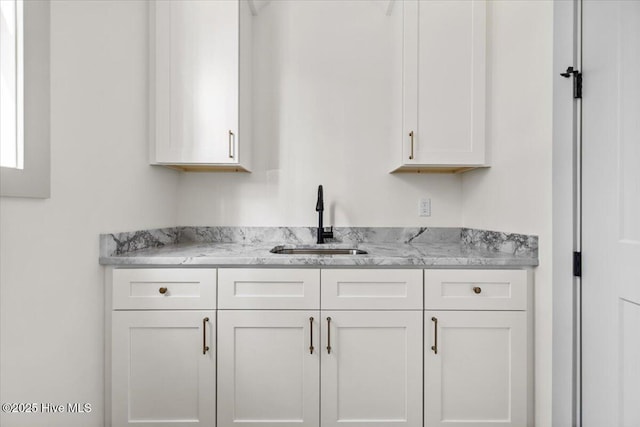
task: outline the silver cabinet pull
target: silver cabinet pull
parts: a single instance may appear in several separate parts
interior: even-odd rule
[[[234,134],[230,129],[229,131],[229,158],[233,158],[234,156],[234,146],[233,142],[235,138],[234,139]]]
[[[331,317],[327,317],[327,345],[326,350],[327,348],[327,354],[330,354],[331,352],[332,346],[331,348],[330,339]]]
[[[436,354],[438,353],[438,320],[436,317],[432,317],[431,319],[434,324],[434,345],[430,347],[433,351],[435,355]]]
[[[314,349],[313,342],[313,326],[314,318],[312,317],[309,318],[310,326],[310,343],[309,350],[310,354],[313,354]]]
[[[482,291],[481,287],[475,286],[477,287],[473,287],[473,292],[476,294],[480,294]]]
[[[159,288],[159,293],[165,295],[167,293],[168,289],[169,288],[164,287],[160,287],[162,288]]]
[[[414,131],[410,131],[409,133],[410,141],[410,152],[409,159],[412,160],[414,159]]]
[[[205,355],[209,349],[209,346],[206,345],[206,323],[210,320],[208,319],[210,318],[207,317],[203,318],[203,323],[202,328],[203,326],[203,355]]]

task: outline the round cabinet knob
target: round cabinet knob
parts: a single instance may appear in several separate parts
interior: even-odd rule
[[[162,287],[160,288],[159,289],[159,293],[164,295],[164,293],[165,295],[168,289],[166,287]]]
[[[473,287],[473,290],[475,294],[480,294],[482,291],[481,287],[475,286],[477,287]]]

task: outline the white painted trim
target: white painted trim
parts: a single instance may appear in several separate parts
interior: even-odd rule
[[[24,3],[24,37],[23,68],[24,74],[23,109],[24,169],[0,168],[0,196],[11,197],[50,198],[50,192],[50,5],[49,0],[33,0]]]
[[[24,169],[24,4],[23,0],[17,0],[16,3],[16,83],[16,165],[18,169]]]
[[[579,173],[579,134],[578,130],[579,102],[573,99],[572,81],[559,76],[569,65],[580,69],[579,56],[579,10],[580,0],[554,2],[553,105],[552,223],[553,271],[553,335],[552,366],[553,372],[552,395],[552,426],[580,426],[579,389],[579,296],[579,281],[573,277],[572,259],[573,251],[579,249],[579,190],[577,177]]]

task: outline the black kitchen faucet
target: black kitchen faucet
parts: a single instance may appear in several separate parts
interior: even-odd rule
[[[323,216],[324,208],[323,193],[323,189],[322,185],[319,185],[318,188],[316,211],[319,212],[319,222],[317,230],[317,243],[321,244],[325,243],[324,238],[333,238],[333,226],[327,232],[323,227]]]

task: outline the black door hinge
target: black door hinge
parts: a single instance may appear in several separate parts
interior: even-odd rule
[[[581,277],[582,271],[582,265],[581,252],[573,252],[573,275],[576,277]]]
[[[573,99],[582,99],[582,79],[583,81],[582,73],[571,66],[567,68],[566,72],[559,74],[564,77],[568,78],[572,76],[574,77],[573,82]]]

